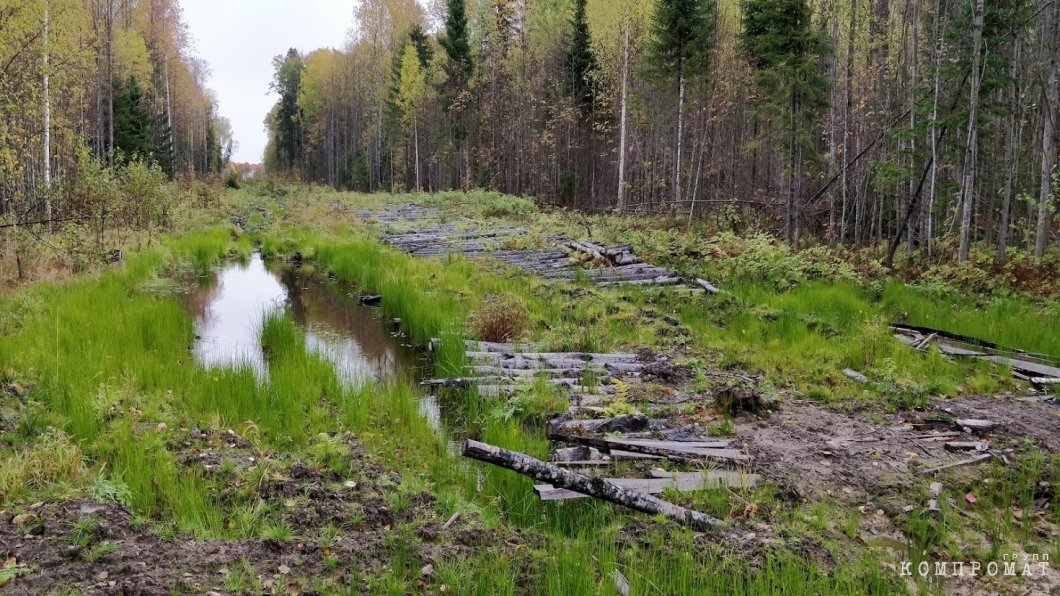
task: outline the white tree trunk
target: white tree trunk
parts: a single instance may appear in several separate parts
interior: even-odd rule
[[[673,177],[673,201],[675,208],[679,205],[681,198],[681,172],[683,140],[683,109],[685,93],[685,79],[683,71],[679,76],[679,87],[677,113],[676,148],[676,152]]]
[[[941,61],[945,46],[944,41],[940,38],[941,6],[940,0],[936,0],[933,28],[935,46],[934,67],[934,76],[930,140],[931,150],[931,167],[928,197],[925,208],[924,239],[928,260],[932,257],[934,226],[934,208],[938,171],[938,113]]]
[[[414,141],[415,163],[415,178],[416,192],[420,192],[422,190],[420,174],[420,161],[419,150],[418,127],[418,118],[413,117],[414,129]]]
[[[984,24],[983,22],[984,0],[976,0],[973,24],[971,85],[969,107],[969,118],[962,187],[962,209],[958,261],[962,263],[968,259],[975,194],[975,177],[977,166],[977,138],[978,130],[977,123],[979,96],[981,77],[981,41]]]
[[[616,209],[620,212],[624,211],[626,202],[626,186],[625,177],[627,134],[628,83],[629,53],[629,25],[627,21],[624,32],[623,63],[621,97],[618,178],[617,200]]]
[[[44,122],[43,139],[43,176],[46,189],[50,191],[51,183],[51,119],[49,70],[50,54],[49,40],[50,28],[50,7],[49,0],[44,0],[44,20],[43,41],[44,45],[43,64],[43,118]],[[52,206],[50,192],[46,192],[45,200],[46,220],[52,220]]]

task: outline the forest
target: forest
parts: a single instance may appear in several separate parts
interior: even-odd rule
[[[425,10],[413,0],[366,0],[356,5],[356,26],[346,47],[277,56],[274,88],[281,97],[266,121],[272,139],[265,158],[268,168],[344,189],[384,191],[488,188],[582,209],[665,213],[770,224],[795,245],[805,236],[827,244],[876,245],[903,243],[930,259],[935,252],[955,251],[962,261],[975,242],[994,247],[1001,262],[1011,246],[1042,256],[1055,229],[1057,115],[1060,110],[1060,16],[1054,2],[1029,0],[978,2],[959,0],[621,0],[545,0],[452,0]]]
[[[1045,0],[319,0],[309,3],[190,0],[0,0],[0,593],[642,595],[1052,594],[1060,578],[1060,287],[1058,119],[1060,115],[1060,2]]]
[[[216,101],[204,84],[208,66],[192,54],[177,0],[46,0],[39,2],[4,0],[0,4],[0,178],[0,222],[24,236],[63,222],[80,224],[92,220],[104,227],[107,219],[152,221],[165,217],[165,207],[150,199],[158,192],[126,198],[115,197],[118,178],[138,177],[147,185],[159,187],[168,179],[221,173],[234,142],[227,122],[217,111]],[[34,238],[22,238],[21,243],[38,243]]]

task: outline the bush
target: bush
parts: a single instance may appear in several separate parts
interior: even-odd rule
[[[520,336],[530,327],[530,323],[526,308],[516,297],[509,295],[491,295],[486,297],[470,316],[468,327],[473,336],[483,341],[500,342],[508,342]]]

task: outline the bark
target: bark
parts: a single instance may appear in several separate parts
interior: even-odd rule
[[[628,91],[629,49],[629,23],[627,22],[624,29],[623,59],[620,114],[620,130],[618,176],[617,203],[617,211],[621,212],[625,209],[626,201],[626,157],[627,135]]]
[[[1007,261],[1007,250],[1011,211],[1011,205],[1014,187],[1018,175],[1019,153],[1019,148],[1022,138],[1022,125],[1023,111],[1021,90],[1023,86],[1019,66],[1021,45],[1017,43],[1015,56],[1013,62],[1013,79],[1017,82],[1013,85],[1011,103],[1015,106],[1007,128],[1007,132],[1005,167],[1006,175],[998,228],[998,240],[997,261],[1000,265]]]
[[[680,204],[681,200],[681,169],[682,163],[684,100],[685,96],[685,76],[683,72],[679,75],[679,83],[677,111],[676,150],[673,177],[673,202],[674,206]]]
[[[1044,57],[1048,66],[1042,106],[1041,168],[1035,249],[1035,254],[1038,259],[1043,257],[1049,236],[1049,226],[1054,198],[1052,191],[1052,175],[1056,160],[1056,146],[1054,142],[1056,119],[1060,110],[1060,58],[1057,54],[1060,48],[1057,18],[1060,14],[1054,1],[1048,10],[1043,13],[1045,34],[1042,46],[1048,58]]]
[[[51,186],[51,113],[49,68],[50,56],[49,38],[50,20],[50,7],[49,0],[45,0],[44,29],[43,39],[44,43],[43,66],[43,117],[44,121],[43,140],[43,177],[46,190],[45,203],[46,219],[51,220],[53,215],[50,190]]]
[[[941,59],[945,48],[944,41],[940,35],[941,17],[941,0],[936,0],[933,26],[934,44],[934,76],[931,125],[931,161],[930,180],[928,198],[925,209],[925,230],[924,235],[926,252],[930,261],[932,256],[934,225],[934,208],[938,171],[938,115],[940,84]]]
[[[971,85],[969,105],[969,117],[962,186],[962,209],[958,261],[963,263],[968,257],[971,237],[972,215],[974,209],[978,139],[978,110],[979,102],[982,34],[984,26],[984,0],[976,0],[975,11],[973,16]]]
[[[461,455],[502,467],[550,484],[557,488],[568,489],[646,513],[662,515],[681,524],[700,530],[710,530],[724,526],[722,521],[705,514],[669,503],[653,496],[624,488],[600,478],[594,478],[570,471],[541,461],[524,454],[468,439],[463,442]]]

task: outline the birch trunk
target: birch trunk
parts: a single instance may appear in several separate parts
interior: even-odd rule
[[[51,186],[51,119],[49,66],[50,60],[50,49],[49,45],[50,39],[50,7],[49,0],[44,0],[44,18],[43,41],[44,45],[43,64],[43,168],[43,177],[46,190],[45,199],[46,218],[49,222],[51,228],[52,206],[50,190]]]
[[[962,186],[962,209],[958,261],[964,263],[968,258],[971,235],[972,216],[974,207],[977,160],[978,130],[978,110],[981,72],[981,46],[983,27],[984,0],[976,0],[973,18],[972,45],[972,63],[969,117]]]
[[[617,202],[616,207],[618,212],[624,211],[626,203],[626,183],[625,179],[627,132],[628,86],[629,52],[629,24],[627,21],[624,30],[623,62],[620,113],[620,130],[618,176]]]
[[[679,87],[677,113],[676,150],[673,177],[673,203],[675,208],[680,204],[681,198],[681,188],[680,181],[681,177],[683,130],[683,111],[685,92],[685,77],[683,71],[679,76]]]
[[[934,226],[934,208],[938,171],[938,112],[940,81],[941,59],[945,46],[940,34],[941,10],[941,0],[936,0],[933,28],[934,42],[934,76],[931,124],[931,168],[928,197],[925,208],[924,240],[928,259],[932,258]]]

